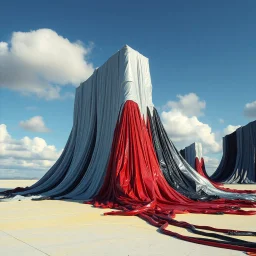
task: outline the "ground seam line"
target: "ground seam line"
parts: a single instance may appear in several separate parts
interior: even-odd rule
[[[0,230],[1,232],[17,240],[18,241],[19,241],[27,245],[32,248],[37,249],[35,250],[39,251],[44,254],[48,256],[50,256],[50,255],[43,251],[31,245],[26,242],[21,240],[22,239],[17,238],[10,234],[2,230]]]

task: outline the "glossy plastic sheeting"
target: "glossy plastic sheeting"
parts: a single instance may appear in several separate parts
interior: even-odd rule
[[[202,157],[200,161],[199,160],[196,156],[195,163],[196,169],[198,173],[209,180],[213,185],[214,186],[219,189],[228,192],[238,193],[251,194],[256,194],[256,190],[245,190],[237,189],[225,188],[223,183],[218,183],[211,180],[207,174],[205,168],[204,160]]]
[[[187,241],[220,247],[244,251],[256,252],[256,244],[237,239],[229,238],[225,236],[218,236],[219,241],[209,239],[195,238],[180,235],[166,229],[169,224],[189,228],[193,233],[200,232],[196,229],[212,230],[216,232],[216,228],[195,226],[184,222],[177,222],[172,219],[176,214],[189,212],[194,213],[216,214],[220,213],[250,215],[256,213],[256,211],[243,211],[236,207],[256,207],[255,203],[239,200],[228,200],[220,199],[209,202],[204,202],[194,201],[182,195],[169,186],[160,170],[152,142],[145,123],[142,118],[137,104],[131,101],[127,101],[124,106],[120,119],[116,127],[108,168],[104,183],[99,193],[93,201],[87,202],[97,207],[110,208],[115,208],[122,211],[109,212],[104,214],[111,215],[137,215],[154,225],[160,228],[163,233],[180,238]],[[241,235],[256,235],[252,232],[243,233],[242,231]],[[202,231],[204,236],[212,237],[212,235]],[[228,230],[217,230],[222,233],[228,233]],[[236,231],[231,231],[235,234]]]
[[[185,166],[182,158],[173,144],[169,139],[167,134],[163,126],[156,110],[154,108],[152,117],[150,112],[148,112],[150,123],[150,128],[154,147],[160,167],[163,173],[165,178],[171,187],[180,193],[192,199],[199,200],[209,200],[216,199],[216,195],[210,195],[206,194],[203,190],[197,188],[198,182],[192,175],[188,175],[189,171]]]
[[[201,159],[202,157],[202,144],[197,142],[195,142],[189,146],[184,148],[184,153],[185,157],[184,157],[189,165],[195,169],[195,158]]]
[[[252,183],[256,182],[255,156],[256,156],[255,152],[256,146],[255,138],[256,136],[256,121],[251,122],[245,126],[241,127],[236,130],[237,148],[237,155],[235,165],[233,171],[229,177],[225,181],[225,183]]]
[[[231,134],[227,135],[223,138],[223,156],[218,168],[215,172],[210,178],[211,180],[216,182],[231,183],[256,183],[256,120],[244,126],[239,128]]]
[[[75,100],[73,128],[70,135],[68,142],[62,154],[54,166],[35,184],[18,195],[36,195],[40,194],[45,197],[81,199],[90,199],[98,192],[103,182],[110,153],[115,126],[117,122],[118,116],[123,104],[128,100],[132,100],[137,103],[143,117],[147,119],[147,108],[152,109],[152,87],[150,75],[148,59],[131,48],[126,46],[108,60],[105,64],[96,70],[91,77],[77,88]]]
[[[218,167],[211,177],[211,181],[212,180],[216,182],[224,182],[229,178],[233,171],[234,170],[237,157],[237,140],[236,131],[226,136],[223,139],[223,155],[220,163]]]
[[[208,179],[203,177],[188,164],[183,158],[172,142],[168,137],[156,109],[153,109],[153,116],[150,117],[151,123],[151,129],[153,142],[158,159],[160,167],[163,172],[166,179],[170,185],[181,193],[186,196],[194,199],[205,200],[209,200],[215,197],[224,198],[229,199],[256,200],[256,195],[249,195],[253,192],[250,192],[247,194],[234,193],[230,193],[214,186]]]
[[[209,179],[209,177],[206,171],[204,161],[203,155],[202,144],[198,142],[195,142],[181,150],[180,151],[180,152],[182,156],[192,168],[196,170],[200,175],[208,179]]]
[[[202,156],[202,144],[200,143],[194,143],[182,150],[184,157],[189,163],[192,163],[189,165],[193,166],[196,171],[202,176],[210,181],[213,186],[223,191],[238,193],[252,194],[256,194],[256,190],[242,190],[234,189],[224,188],[222,183],[216,182],[213,181],[208,175],[205,168],[204,159]],[[194,162],[193,160],[194,157]],[[228,162],[227,160],[226,163]]]

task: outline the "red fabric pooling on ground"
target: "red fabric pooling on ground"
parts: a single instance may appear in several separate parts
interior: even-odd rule
[[[127,101],[123,108],[121,117],[116,126],[108,168],[104,183],[98,195],[90,202],[85,202],[92,204],[96,207],[109,208],[114,208],[120,210],[106,213],[104,215],[137,215],[160,229],[164,233],[191,242],[213,246],[251,252],[256,252],[256,248],[250,248],[243,246],[232,245],[219,243],[212,241],[201,240],[195,237],[183,236],[166,229],[169,224],[179,226],[185,225],[184,222],[176,222],[172,219],[176,214],[193,213],[198,213],[213,214],[222,213],[248,215],[256,214],[255,210],[247,211],[236,209],[239,207],[246,207],[250,208],[255,207],[255,203],[239,200],[227,200],[221,199],[208,202],[204,202],[194,201],[180,194],[168,185],[160,169],[151,139],[146,124],[142,118],[137,104],[132,101]],[[211,227],[205,227],[206,230],[217,230]]]

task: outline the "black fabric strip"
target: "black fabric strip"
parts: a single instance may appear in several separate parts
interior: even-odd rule
[[[174,158],[174,154],[178,158],[178,151],[169,139],[158,114],[156,109],[153,110],[153,117],[148,108],[148,114],[152,136],[153,143],[160,167],[169,185],[182,194],[194,200],[208,201],[217,198],[216,196],[211,196],[202,191],[196,191],[196,186],[195,182],[187,177],[179,168]],[[181,161],[185,159],[180,158]]]

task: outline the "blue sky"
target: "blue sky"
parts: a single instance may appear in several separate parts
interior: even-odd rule
[[[256,2],[252,0],[239,1],[235,0],[153,1],[98,1],[94,2],[84,1],[9,1],[1,2],[0,15],[0,42],[8,43],[8,51],[11,51],[14,32],[23,32],[26,36],[33,31],[37,32],[41,29],[49,29],[72,44],[78,41],[88,52],[82,56],[94,68],[103,64],[107,59],[124,45],[127,44],[149,58],[153,89],[153,101],[161,113],[167,131],[179,148],[195,140],[202,142],[210,161],[216,165],[222,150],[204,142],[208,136],[221,146],[221,139],[228,131],[227,126],[243,125],[256,118],[256,55],[256,14]],[[12,167],[7,164],[17,160],[16,155],[2,153],[5,164],[0,165],[0,176],[41,176],[56,159],[65,144],[72,125],[73,108],[75,87],[82,76],[74,72],[75,82],[66,80],[60,74],[57,80],[48,77],[49,70],[41,75],[43,81],[58,87],[60,82],[61,94],[67,97],[48,100],[31,92],[31,88],[24,92],[17,75],[14,85],[0,77],[0,123],[6,125],[9,140],[25,147],[25,142],[21,140],[27,135],[32,141],[34,137],[42,138],[47,145],[54,145],[55,149],[50,148],[48,154],[53,150],[53,155],[47,163],[31,164],[38,160],[33,156],[20,160]],[[39,125],[43,125],[46,130],[30,131],[27,120],[40,116]],[[193,115],[203,128],[212,128],[202,139],[196,132],[196,124]],[[16,77],[16,67],[11,64],[2,69]],[[8,62],[0,54],[0,68]],[[63,65],[63,74],[68,70],[69,64],[67,60]],[[187,119],[192,127],[181,122]],[[184,132],[180,131],[179,124],[183,124]],[[25,70],[30,74],[37,71]],[[26,42],[29,50],[29,36]],[[23,67],[21,59],[18,68]],[[56,51],[53,44],[52,55]],[[37,84],[28,85],[35,88]],[[32,43],[40,44],[40,40]],[[51,62],[50,56],[46,63]],[[188,113],[188,108],[194,111]],[[26,122],[22,127],[21,121]],[[182,114],[174,116],[178,112]]]

